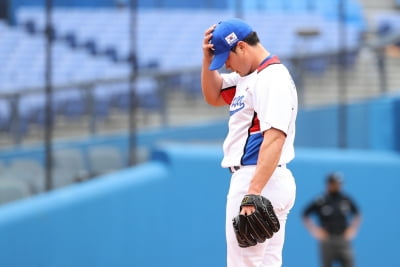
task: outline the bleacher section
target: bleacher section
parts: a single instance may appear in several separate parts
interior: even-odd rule
[[[204,30],[211,24],[234,15],[232,11],[194,10],[177,9],[173,10],[153,10],[143,9],[138,12],[137,43],[137,55],[140,67],[156,66],[162,70],[179,69],[198,66],[201,61],[201,53],[199,46]],[[125,9],[81,9],[59,8],[54,11],[54,29],[56,38],[70,44],[71,47],[80,46],[86,48],[93,54],[106,54],[116,61],[125,61],[130,59],[129,11]],[[338,32],[339,27],[337,14],[328,14],[312,11],[274,11],[268,10],[256,11],[252,10],[244,14],[244,18],[256,29],[262,40],[270,50],[282,57],[291,57],[297,50],[296,43],[303,38],[297,34],[299,30],[311,29],[317,31],[321,34],[311,41],[317,45],[309,52],[337,51],[339,43]],[[21,8],[17,14],[17,23],[33,33],[40,33],[44,31],[45,21],[44,23],[43,9],[35,8]],[[360,35],[364,28],[364,19],[359,16],[349,16],[347,21],[348,47],[353,48],[360,43]]]
[[[129,10],[125,8],[97,8],[55,7],[53,15],[53,74],[52,81],[55,86],[105,79],[127,77],[130,72],[130,61],[136,57],[140,71],[150,67],[159,71],[179,70],[198,67],[201,62],[201,41],[204,30],[212,23],[233,16],[233,10],[185,9],[140,9],[138,13],[136,41],[138,55],[131,55],[130,48]],[[287,59],[294,55],[332,52],[336,52],[341,48],[339,40],[341,32],[337,16],[332,10],[337,2],[322,5],[322,1],[315,1],[311,6],[306,6],[304,1],[289,1],[284,5],[278,5],[278,1],[267,1],[276,4],[255,9],[259,5],[258,1],[246,1],[244,17],[258,32],[262,41],[271,52]],[[16,26],[10,26],[0,23],[0,61],[2,68],[0,75],[0,93],[14,93],[34,89],[44,89],[44,72],[45,40],[44,36],[45,16],[43,8],[29,6],[17,9],[16,18]],[[127,97],[130,86],[126,83],[108,85],[100,84],[90,93],[75,86],[55,93],[53,106],[55,113],[73,117],[88,113],[90,97],[94,96],[95,115],[99,118],[106,117],[111,106],[124,109],[127,107]],[[13,128],[25,133],[30,123],[44,123],[44,97],[42,93],[22,96],[18,101],[18,115],[20,123]],[[347,49],[355,49],[360,45],[364,24],[361,7],[354,0],[347,0],[346,19]],[[146,108],[157,109],[161,107],[157,83],[148,78],[137,83],[139,103]],[[9,99],[0,98],[0,129],[11,129],[9,123],[14,114]],[[172,82],[175,87],[187,88],[188,92],[198,94],[198,78],[178,77]],[[307,63],[308,70],[323,72],[332,61],[328,57]],[[314,36],[306,35],[309,31],[315,32]]]
[[[43,124],[44,118],[45,98],[43,92],[45,72],[44,60],[45,56],[45,40],[42,34],[32,34],[25,31],[20,27],[10,27],[1,22],[0,61],[2,68],[0,75],[0,94],[20,94],[18,101],[18,131],[26,132],[29,123],[36,123]],[[71,49],[66,42],[55,41],[53,47],[53,72],[52,81],[55,86],[67,85],[66,90],[55,91],[53,101],[53,109],[55,113],[74,117],[88,112],[88,91],[73,85],[80,83],[89,82],[101,79],[123,78],[128,76],[130,72],[130,64],[116,63],[103,56],[94,56],[81,49]],[[105,88],[99,85],[93,92],[98,117],[106,115],[109,102],[126,97],[129,90],[129,86],[126,82],[122,84],[114,84]],[[10,122],[12,114],[10,101],[4,96],[0,101],[0,129],[5,130],[10,130]],[[158,98],[155,94],[157,84],[145,78],[139,78],[137,83],[139,98],[145,98],[150,95],[155,97],[156,102]],[[145,108],[149,104],[141,102]]]

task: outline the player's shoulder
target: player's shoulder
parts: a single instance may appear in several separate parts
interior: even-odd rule
[[[271,81],[275,80],[280,82],[283,80],[288,80],[289,77],[291,77],[289,72],[285,65],[281,63],[277,63],[270,65],[261,71],[257,72],[259,79],[263,79],[263,78],[267,79]]]
[[[288,70],[284,65],[279,63],[279,64],[270,65],[264,70],[257,75],[257,85],[263,90],[264,87],[271,88],[280,88],[281,90],[276,91],[285,94],[296,90],[296,87],[292,77]]]

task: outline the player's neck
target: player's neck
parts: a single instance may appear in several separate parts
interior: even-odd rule
[[[270,56],[270,52],[265,49],[261,44],[259,44],[255,47],[254,48],[254,62],[252,66],[252,70],[255,71],[265,59],[269,56]]]

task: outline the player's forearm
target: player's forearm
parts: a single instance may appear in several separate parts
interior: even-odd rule
[[[226,104],[223,100],[220,92],[222,85],[222,78],[219,73],[218,71],[212,71],[208,70],[208,66],[207,62],[203,62],[203,65],[201,73],[201,79],[202,91],[204,98],[207,103],[211,105],[218,106],[224,105]]]
[[[259,156],[255,173],[250,184],[248,191],[249,194],[260,194],[269,180],[276,168],[279,162],[283,145],[285,141],[285,135],[281,131],[272,128],[264,133],[264,139],[260,148]]]

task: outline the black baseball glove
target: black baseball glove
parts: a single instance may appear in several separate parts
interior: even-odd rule
[[[240,206],[240,212],[243,206],[255,206],[255,212],[249,215],[239,215],[233,218],[233,226],[239,246],[242,247],[247,247],[256,245],[258,243],[263,243],[267,239],[271,238],[280,228],[280,224],[278,219],[273,209],[271,202],[266,198],[260,195],[255,195],[251,194],[244,197]]]

